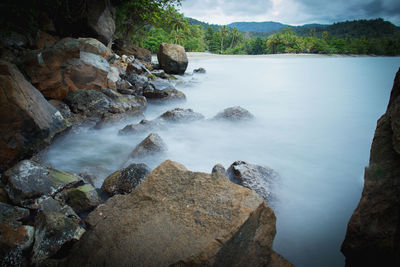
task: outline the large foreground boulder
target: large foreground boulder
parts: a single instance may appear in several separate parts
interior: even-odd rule
[[[172,44],[162,43],[157,54],[158,61],[161,69],[163,69],[166,73],[171,74],[184,74],[188,65],[188,59],[184,47],[178,45]]]
[[[30,84],[19,71],[16,66],[4,61],[0,61],[0,110],[1,114],[0,119],[0,171],[3,171],[24,158],[29,157],[49,143],[55,134],[65,129],[65,122],[61,114],[51,105],[46,100],[37,89]]]
[[[400,69],[396,76],[391,94],[390,101],[386,112],[378,121],[371,149],[369,166],[365,169],[364,186],[361,199],[349,222],[345,239],[342,245],[342,251],[346,258],[346,266],[400,266],[400,247],[399,243],[400,231],[400,152],[398,147],[400,138]]]
[[[275,214],[254,191],[231,183],[227,178],[219,174],[213,175],[188,171],[183,165],[167,160],[154,170],[131,194],[114,196],[90,214],[86,221],[91,228],[76,245],[67,260],[66,266],[138,266],[293,266],[272,250],[272,245],[275,234]]]

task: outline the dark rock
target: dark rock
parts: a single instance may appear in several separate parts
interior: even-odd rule
[[[262,196],[269,205],[274,198],[273,187],[276,182],[279,176],[274,170],[270,168],[252,164],[247,163],[243,161],[236,161],[230,166],[226,172],[227,177],[233,182],[255,191],[261,196]]]
[[[47,101],[58,110],[64,118],[67,118],[71,116],[72,114],[70,109],[68,105],[63,102],[59,100],[54,99],[50,99],[52,100]]]
[[[215,119],[219,120],[238,121],[249,120],[254,118],[254,116],[247,110],[239,106],[234,106],[236,107],[232,107],[225,109],[221,112],[217,114],[214,118]]]
[[[100,91],[94,90],[75,90],[69,92],[64,101],[70,106],[71,110],[75,113],[82,113],[86,115],[95,116],[99,116],[107,112],[110,108],[110,101],[108,97]]]
[[[116,27],[114,19],[114,11],[111,5],[110,1],[94,0],[87,0],[87,11],[88,9],[87,18],[87,23],[90,29],[95,33],[94,37],[99,40],[105,45],[109,44],[112,40]]]
[[[107,113],[103,114],[102,118],[98,121],[94,127],[94,129],[101,129],[112,126],[113,124],[135,117],[144,118],[144,115],[142,110],[138,109],[134,109],[134,110],[123,112],[125,113],[116,113],[118,114]]]
[[[171,82],[160,79],[157,79],[149,82],[150,87],[156,90],[160,90],[158,91],[169,89],[176,89],[174,85]]]
[[[8,182],[6,190],[10,199],[14,204],[33,209],[37,208],[40,202],[40,197],[53,195],[65,188],[79,183],[82,179],[75,175],[46,167],[34,162],[28,160],[24,160],[5,172],[4,175]]]
[[[85,231],[86,230],[79,225],[80,219],[72,209],[68,206],[62,206],[55,200],[51,198],[46,198],[41,204],[35,219],[35,240],[33,250],[32,262],[38,265],[48,258],[54,255],[67,243],[79,240]]]
[[[136,95],[142,95],[143,93],[144,88],[148,87],[148,78],[145,76],[136,74],[135,72],[131,72],[126,74],[126,78],[129,83],[132,84],[132,89],[134,90]]]
[[[142,163],[138,164],[134,163],[121,170],[115,172],[106,178],[102,186],[102,190],[106,192],[111,195],[120,194],[125,194],[129,193],[141,183],[142,181],[151,171],[148,166]]]
[[[134,124],[130,124],[124,127],[123,129],[119,130],[119,135],[130,135],[146,133],[148,132],[160,130],[165,128],[160,122],[155,120],[151,121],[145,120],[143,120],[139,122],[141,123]]]
[[[28,158],[48,144],[55,135],[65,129],[66,125],[65,121],[61,114],[51,105],[46,100],[24,77],[16,67],[8,62],[0,61],[0,110],[1,114],[0,119],[0,172],[5,170],[24,158]]]
[[[38,31],[35,45],[36,49],[41,50],[52,47],[52,46],[56,44],[59,39],[56,37],[46,32],[42,31]]]
[[[205,119],[204,118],[202,114],[195,112],[191,109],[189,109],[175,108],[175,109],[167,111],[160,116],[160,118],[166,121],[171,122],[177,123],[190,122],[196,121]]]
[[[119,97],[114,99],[114,101],[111,101],[110,104],[109,112],[116,114],[119,113],[132,112],[139,111],[143,111],[146,109],[147,101],[145,97],[141,96],[122,95]]]
[[[346,266],[400,266],[400,248],[399,244],[400,228],[400,185],[399,181],[400,173],[399,135],[400,115],[399,117],[400,103],[400,69],[395,79],[388,107],[386,112],[378,121],[371,149],[369,165],[365,170],[364,182],[364,186],[361,199],[348,224],[346,236],[341,249],[346,258]]]
[[[118,92],[122,94],[129,95],[135,95],[136,93],[136,91],[131,89],[118,89]]]
[[[29,216],[29,210],[24,208],[19,207],[0,202],[0,223],[2,224],[21,225],[20,221],[25,218]]]
[[[136,60],[132,61],[134,62],[129,63],[126,69],[127,74],[128,73],[131,72],[135,72],[135,73],[140,75],[143,74],[151,74],[151,73],[140,61]]]
[[[64,201],[68,206],[72,207],[74,211],[79,213],[86,211],[91,211],[101,203],[101,200],[96,190],[93,186],[89,184],[84,185],[62,191],[58,197]]]
[[[106,59],[110,59],[112,51],[109,49],[102,43],[96,39],[92,38],[79,38],[80,47],[81,51],[96,54],[101,56]]]
[[[5,245],[10,248],[21,250],[24,250],[28,248],[33,244],[34,238],[34,227],[27,225],[0,224],[0,231],[1,235],[0,238],[0,247]]]
[[[178,163],[166,161],[150,173],[130,195],[115,195],[90,214],[85,222],[92,228],[74,247],[65,266],[114,266],[116,262],[120,266],[293,266],[273,252],[272,245],[275,234],[275,214],[255,192],[232,183],[223,175],[191,172]]]
[[[17,48],[30,46],[29,45],[29,38],[25,35],[17,32],[11,31],[13,32],[3,31],[1,32],[0,33],[0,44],[6,47],[13,47]]]
[[[183,74],[186,70],[188,63],[188,59],[184,47],[179,45],[163,43],[160,46],[157,56],[160,67],[162,69],[169,74]]]
[[[131,44],[123,46],[122,41],[120,40],[116,40],[113,46],[113,50],[117,52],[120,56],[125,55],[132,55],[136,58],[143,61],[151,63],[152,58],[151,53],[152,52],[148,50],[137,46],[131,45]]]
[[[184,93],[176,89],[164,89],[162,90],[154,89],[147,87],[143,92],[143,96],[144,96],[148,99],[164,101],[185,101],[186,97]]]
[[[132,85],[129,81],[125,80],[120,80],[116,82],[116,87],[117,91],[123,94],[124,93],[120,91],[122,90],[131,90],[132,86]],[[133,90],[132,91],[133,93]]]
[[[199,69],[194,69],[193,72],[196,73],[201,73],[202,74],[206,73],[206,70],[203,68],[197,68]]]
[[[131,158],[132,158],[136,159],[155,155],[163,153],[167,151],[167,147],[159,135],[155,133],[152,133],[144,139],[141,143],[137,145],[133,152],[132,151]]]
[[[227,176],[226,170],[224,166],[221,164],[216,164],[212,169],[212,174],[217,173],[219,173],[225,176]]]

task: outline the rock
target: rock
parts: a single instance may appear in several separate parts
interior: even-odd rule
[[[225,167],[221,164],[216,164],[212,169],[212,174],[216,173],[223,174],[221,175],[227,176]]]
[[[138,144],[134,150],[131,155],[131,158],[138,159],[136,158],[141,158],[163,153],[167,151],[167,147],[159,135],[155,133],[152,133],[146,137],[140,144]]]
[[[166,89],[162,90],[152,89],[146,88],[143,92],[143,96],[144,96],[148,99],[162,101],[185,101],[186,97],[184,93],[176,89]]]
[[[56,37],[46,32],[42,31],[38,31],[35,45],[38,50],[42,50],[48,48],[49,48],[56,44],[59,39]]]
[[[41,203],[35,219],[35,242],[33,248],[32,262],[39,266],[41,262],[54,255],[67,243],[79,240],[85,231],[86,230],[79,225],[80,219],[72,209],[68,206],[62,206],[55,200],[51,198],[48,198]]]
[[[223,175],[191,172],[181,165],[171,161],[166,161],[158,167],[129,195],[116,195],[91,213],[86,221],[92,228],[74,247],[68,258],[66,266],[113,266],[117,261],[119,266],[274,266],[275,259],[280,257],[271,249],[275,233],[275,214],[255,192],[232,183]],[[292,266],[289,262],[282,260],[280,266]]]
[[[101,54],[100,48],[94,46],[97,44],[93,41],[87,41],[83,42],[78,39],[68,38],[64,38],[52,47],[41,51],[33,51],[27,54],[20,66],[30,78],[32,83],[45,97],[54,99],[63,100],[69,91],[81,89],[99,89],[108,87],[112,80],[108,75],[113,72],[108,62],[101,56],[97,54],[86,52],[84,50],[96,51]]]
[[[89,28],[93,34],[88,35],[94,37],[99,40],[105,45],[109,44],[112,40],[116,27],[114,19],[115,16],[113,8],[110,1],[96,0],[87,0],[87,24]]]
[[[28,209],[23,208],[0,202],[0,224],[21,225],[20,221],[25,218],[29,216],[29,214],[30,214]]]
[[[196,73],[201,73],[202,74],[206,73],[206,70],[203,68],[197,68],[199,69],[194,69],[193,72]]]
[[[130,88],[134,90],[136,95],[142,95],[143,93],[144,88],[148,87],[148,78],[144,76],[136,74],[135,72],[131,72],[126,74],[126,78],[129,83],[134,87]]]
[[[160,67],[168,74],[184,74],[188,64],[188,59],[184,47],[179,45],[163,43],[160,46],[157,56]]]
[[[125,194],[129,193],[141,183],[142,181],[151,171],[148,166],[142,163],[138,164],[134,163],[121,170],[115,172],[106,178],[102,186],[102,190],[107,193],[111,195],[120,194]]]
[[[130,124],[124,127],[123,129],[119,130],[119,135],[130,135],[146,133],[147,132],[160,130],[166,128],[158,121],[154,120],[150,121],[146,120],[143,120],[136,124]]]
[[[70,109],[68,105],[63,102],[59,100],[54,99],[50,99],[52,100],[47,101],[58,110],[64,118],[67,118],[71,116],[72,114]]]
[[[239,106],[234,106],[236,107],[230,107],[217,114],[214,118],[215,119],[220,120],[237,121],[241,121],[253,119],[254,117],[249,111]]]
[[[155,90],[160,90],[158,91],[169,89],[176,89],[174,85],[170,82],[165,80],[159,79],[154,80],[149,82],[150,87],[154,89]]]
[[[27,225],[20,225],[0,224],[0,234],[1,232],[0,241],[0,247],[5,245],[8,247],[21,250],[24,250],[28,248],[33,244],[34,238],[34,227]]]
[[[127,111],[123,113],[111,114],[113,113],[107,113],[103,114],[102,118],[98,121],[94,127],[94,129],[101,129],[112,126],[115,123],[117,123],[127,119],[135,117],[144,118],[144,115],[142,110],[138,109],[135,110]]]
[[[135,92],[130,88],[132,88],[132,84],[129,81],[125,80],[120,80],[116,82],[116,87],[117,91],[123,94],[124,93],[120,91],[122,90],[131,90],[132,92]],[[128,93],[131,94],[132,94],[132,93]]]
[[[0,60],[0,110],[1,114],[0,119],[0,172],[5,170],[24,158],[28,158],[48,144],[55,135],[65,129],[66,125],[65,121],[61,114],[51,105],[46,100],[24,77],[15,65]]]
[[[131,45],[125,45],[124,47],[121,40],[115,40],[113,47],[113,50],[117,52],[120,56],[125,55],[132,55],[136,58],[143,61],[151,63],[152,58],[151,53],[152,52],[148,50],[137,46]]]
[[[117,89],[119,93],[127,95],[135,95],[136,91],[135,93],[135,90],[129,89]]]
[[[102,43],[96,39],[92,38],[79,38],[80,47],[81,51],[96,54],[101,56],[106,59],[109,59],[112,53],[110,49],[109,49]]]
[[[8,182],[6,190],[10,199],[14,204],[31,209],[36,209],[40,202],[40,198],[44,196],[51,196],[65,188],[79,183],[82,179],[75,175],[46,167],[29,160],[24,160],[5,172],[4,175]]]
[[[191,109],[189,109],[175,108],[175,109],[167,111],[160,116],[160,118],[166,121],[171,122],[177,123],[190,122],[196,121],[205,119],[204,118],[202,114],[195,112]]]
[[[252,164],[247,163],[243,161],[236,161],[230,166],[226,172],[227,177],[233,182],[240,185],[253,190],[263,197],[268,204],[274,199],[273,187],[276,182],[279,176],[274,170],[270,168]]]
[[[110,106],[109,111],[110,112],[114,114],[120,113],[131,112],[135,113],[137,111],[143,111],[146,109],[147,101],[145,97],[141,96],[135,96],[121,95],[121,96],[117,98],[110,102]]]
[[[74,211],[79,213],[81,212],[93,210],[96,207],[102,202],[96,190],[93,186],[89,184],[84,185],[62,191],[59,197],[69,206],[73,208]]]
[[[108,97],[100,91],[94,90],[75,90],[69,92],[64,101],[70,106],[71,110],[75,113],[82,113],[86,115],[95,116],[99,116],[109,111],[110,107],[110,101]]]
[[[132,61],[134,62],[129,63],[126,69],[127,74],[128,73],[133,71],[134,72],[137,74],[141,75],[142,74],[151,74],[151,73],[140,61],[136,60]]]
[[[364,181],[364,186],[361,199],[348,224],[346,236],[341,249],[346,258],[346,266],[398,266],[400,262],[399,234],[400,216],[400,185],[399,181],[400,167],[400,158],[398,142],[400,118],[398,113],[400,108],[400,68],[395,79],[388,107],[386,112],[378,121],[371,149],[369,165],[365,170]]]
[[[8,32],[10,31],[1,31],[0,34],[0,44],[6,47],[12,47],[17,48],[29,46],[29,41],[28,37],[23,34],[14,31]]]

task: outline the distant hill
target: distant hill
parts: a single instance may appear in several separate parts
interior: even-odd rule
[[[268,22],[236,22],[226,25],[231,28],[236,27],[239,31],[244,32],[248,32],[267,33],[275,32],[279,31],[284,28],[290,26],[290,25],[283,24],[278,22],[266,21]]]
[[[188,21],[190,25],[199,25],[204,27],[204,29],[207,29],[209,27],[213,28],[214,31],[218,31],[222,26],[222,25],[213,24],[209,24],[205,22],[200,21],[192,18],[187,17]]]

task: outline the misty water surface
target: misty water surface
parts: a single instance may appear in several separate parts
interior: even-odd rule
[[[182,163],[189,169],[195,171],[210,172],[214,164],[221,163],[227,168],[233,161],[240,160],[271,167],[280,174],[281,179],[277,189],[278,201],[274,207],[277,218],[277,232],[274,249],[297,266],[344,266],[344,259],[340,252],[340,245],[344,238],[347,223],[360,198],[363,182],[363,172],[368,163],[369,151],[377,120],[385,111],[396,70],[400,64],[400,58],[358,57],[335,57],[283,55],[279,56],[195,56],[190,58],[188,73],[199,67],[206,68],[207,74],[185,75],[183,84],[176,86],[187,95],[187,102],[168,106],[149,106],[146,115],[147,120],[155,118],[167,110],[176,107],[191,108],[210,118],[227,107],[240,105],[254,114],[256,118],[253,122],[237,124],[206,121],[180,125],[171,125],[168,129],[158,132],[168,146],[169,151],[166,156],[146,163],[153,168],[167,158]],[[56,168],[77,173],[87,172],[97,175],[96,185],[101,186],[102,180],[110,173],[120,168],[134,148],[145,136],[118,136],[118,130],[127,123],[102,130],[81,129],[55,142],[47,153],[47,161]]]

